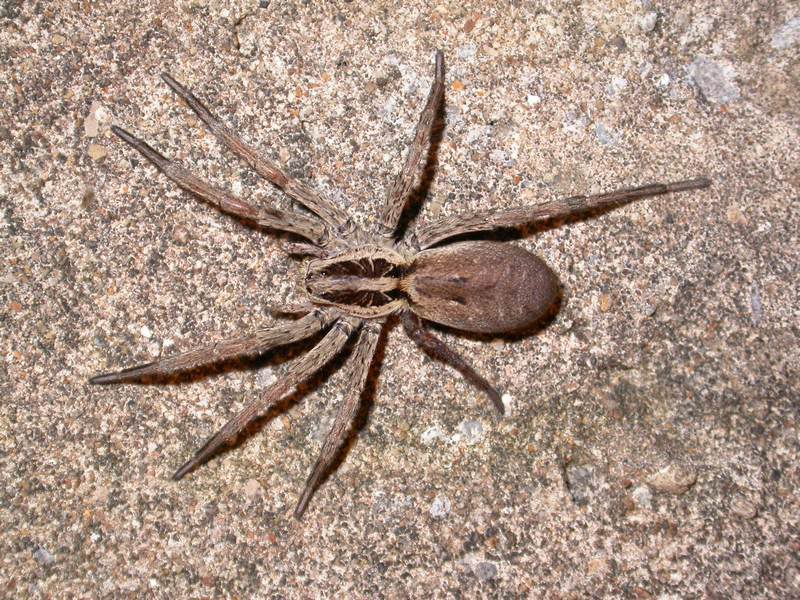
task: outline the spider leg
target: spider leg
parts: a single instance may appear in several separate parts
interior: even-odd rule
[[[93,384],[109,384],[141,380],[147,378],[162,376],[189,370],[205,364],[210,364],[233,358],[257,355],[275,347],[310,337],[324,328],[334,319],[331,311],[316,310],[295,321],[273,327],[260,329],[252,334],[213,343],[153,362],[110,373],[94,376],[88,381]]]
[[[276,318],[284,318],[293,316],[304,315],[309,312],[317,310],[321,310],[317,306],[310,302],[302,299],[301,301],[277,305],[268,305],[265,307],[267,312],[272,316]]]
[[[442,341],[425,329],[420,318],[411,311],[404,311],[400,317],[407,335],[424,350],[436,358],[448,364],[460,372],[467,380],[487,394],[500,414],[504,415],[504,407],[499,392],[485,379],[474,370],[461,356],[451,349]]]
[[[264,414],[294,387],[315,373],[341,351],[354,329],[361,321],[346,317],[335,322],[323,339],[311,350],[292,364],[284,376],[265,391],[261,398],[250,403],[229,421],[200,447],[192,459],[179,468],[173,476],[173,480],[179,480],[196,467],[206,461],[224,445],[232,441],[247,424],[257,417]]]
[[[505,227],[515,227],[536,221],[579,214],[593,210],[622,205],[639,199],[663,194],[707,188],[711,185],[711,181],[705,177],[668,183],[654,183],[638,187],[617,190],[603,194],[575,196],[543,203],[529,207],[515,208],[497,211],[490,210],[468,215],[455,215],[440,219],[420,228],[417,233],[417,238],[420,249],[427,248],[445,239],[462,234],[484,231]]]
[[[282,245],[285,253],[291,256],[310,256],[314,258],[327,258],[328,254],[325,249],[324,249],[312,244],[293,242],[288,242]]]
[[[379,225],[384,236],[391,238],[394,234],[404,207],[423,165],[423,152],[429,145],[437,112],[441,104],[444,92],[444,62],[442,50],[437,50],[435,57],[435,76],[424,108],[420,116],[412,143],[409,149],[402,169],[389,190],[382,212]]]
[[[139,138],[116,126],[112,126],[112,131],[120,138],[139,152],[170,179],[186,190],[226,213],[232,214],[270,228],[292,232],[319,244],[325,244],[327,233],[323,225],[316,220],[297,213],[292,213],[273,208],[258,208],[226,191],[214,186],[168,159]]]
[[[244,142],[229,129],[202,104],[191,91],[166,73],[162,73],[162,79],[189,106],[221,143],[246,162],[261,176],[280,189],[290,197],[320,217],[336,231],[347,228],[349,221],[344,211],[304,183],[286,174],[279,165],[259,154],[256,149]]]
[[[350,376],[351,388],[343,403],[339,408],[333,425],[327,436],[315,465],[308,478],[303,492],[294,511],[295,518],[300,519],[304,513],[308,503],[315,491],[321,479],[326,473],[347,436],[348,431],[358,408],[372,359],[376,349],[382,323],[372,322],[363,327],[353,351]]]

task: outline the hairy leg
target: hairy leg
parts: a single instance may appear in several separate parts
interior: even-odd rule
[[[328,254],[325,249],[312,244],[293,242],[288,242],[283,244],[283,249],[285,253],[291,256],[309,256],[320,259],[327,258]]]
[[[438,108],[441,104],[444,92],[444,62],[442,50],[437,50],[435,57],[435,77],[427,100],[418,122],[412,144],[409,149],[402,169],[395,180],[387,195],[380,220],[381,233],[387,237],[393,237],[403,209],[424,164],[424,151],[428,148]]]
[[[238,216],[270,228],[292,232],[304,237],[315,243],[324,244],[327,234],[324,227],[318,220],[296,213],[287,212],[272,208],[260,208],[234,196],[228,192],[214,186],[168,159],[139,138],[116,126],[112,126],[112,130],[115,134],[140,153],[168,177],[182,188],[194,194],[224,212]]]
[[[331,311],[317,310],[295,321],[272,327],[260,329],[252,334],[217,342],[187,351],[167,358],[115,372],[94,376],[88,381],[93,384],[110,384],[141,380],[146,378],[161,377],[174,373],[190,370],[202,365],[215,363],[234,358],[258,355],[272,348],[310,337],[328,325],[334,317]]]
[[[425,329],[421,319],[410,311],[404,311],[401,317],[404,328],[409,337],[423,349],[434,357],[448,364],[460,372],[467,380],[487,394],[500,414],[504,414],[504,407],[499,393],[489,382],[480,375],[459,355],[438,338]]]
[[[601,194],[576,196],[543,203],[529,207],[516,208],[497,211],[492,210],[466,215],[455,215],[437,220],[419,229],[416,236],[419,248],[424,249],[453,236],[505,227],[515,227],[537,221],[583,213],[593,210],[622,205],[639,199],[664,194],[706,188],[712,183],[706,177],[663,184],[656,183],[634,188],[623,189]]]
[[[291,364],[285,375],[265,391],[261,398],[252,402],[231,419],[199,449],[193,457],[175,472],[173,479],[178,480],[211,457],[223,446],[233,441],[240,431],[252,420],[265,413],[294,387],[315,373],[341,351],[354,329],[359,325],[360,321],[349,316],[335,322],[328,333],[314,348]]]
[[[345,212],[304,183],[286,174],[279,165],[261,155],[251,146],[247,144],[219,121],[194,95],[191,91],[168,74],[163,72],[162,78],[177,95],[184,100],[187,104],[221,142],[236,155],[246,161],[257,173],[287,194],[291,198],[315,213],[337,232],[348,225],[348,218]]]
[[[303,492],[294,511],[295,518],[301,518],[321,479],[330,467],[332,462],[347,436],[350,426],[357,411],[372,359],[375,352],[383,323],[373,321],[363,326],[350,361],[352,368],[350,374],[351,387],[349,393],[339,408],[333,425],[325,440],[319,456],[313,469],[308,478]]]

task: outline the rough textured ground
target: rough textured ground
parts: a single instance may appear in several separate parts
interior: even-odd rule
[[[7,597],[318,597],[601,596],[800,596],[798,472],[798,304],[800,13],[791,0],[710,2],[446,2],[289,2],[50,2],[0,1],[0,189],[1,221],[0,584]],[[648,200],[590,219],[526,233],[514,242],[543,255],[562,280],[564,297],[559,315],[538,334],[511,340],[481,340],[440,332],[504,389],[513,408],[510,418],[496,419],[485,399],[446,368],[426,357],[395,327],[382,346],[382,366],[346,458],[315,497],[304,520],[296,523],[290,512],[348,384],[342,372],[331,368],[296,395],[296,404],[178,484],[168,476],[217,427],[280,374],[299,347],[238,367],[204,371],[173,384],[90,388],[88,376],[270,323],[269,308],[294,298],[298,268],[281,252],[281,240],[214,212],[175,188],[108,132],[117,122],[237,194],[288,205],[218,144],[157,77],[165,69],[190,86],[244,135],[368,223],[373,217],[409,139],[430,82],[436,47],[446,50],[447,116],[436,176],[419,219],[458,210],[533,203],[566,194],[707,174],[715,181],[710,191]]]

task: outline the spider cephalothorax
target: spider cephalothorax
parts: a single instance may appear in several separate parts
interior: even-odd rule
[[[294,387],[330,361],[356,335],[349,360],[353,387],[340,408],[295,510],[295,517],[301,517],[313,492],[344,441],[357,407],[382,327],[393,314],[399,316],[408,335],[425,350],[454,367],[487,394],[502,415],[504,406],[496,389],[424,326],[424,320],[471,332],[502,333],[524,330],[538,320],[555,303],[558,287],[556,277],[543,261],[518,246],[496,242],[472,241],[438,245],[456,236],[571,215],[621,204],[643,197],[708,187],[705,177],[665,184],[653,184],[596,195],[570,197],[533,206],[446,217],[418,229],[407,239],[397,238],[399,218],[425,164],[435,119],[444,94],[444,67],[442,51],[436,51],[434,80],[402,169],[389,190],[374,231],[357,231],[340,208],[288,174],[225,127],[189,90],[165,73],[162,78],[181,97],[223,144],[312,214],[255,206],[191,174],[136,137],[116,126],[111,130],[139,152],[179,186],[223,211],[271,229],[287,231],[308,241],[286,245],[287,254],[312,257],[305,265],[301,291],[305,297],[299,319],[168,357],[155,362],[91,378],[91,383],[106,384],[158,377],[233,358],[260,354],[277,346],[308,338],[326,329],[327,333],[309,352],[291,364],[286,374],[212,436],[173,476],[178,480],[234,439],[251,420],[265,413]]]

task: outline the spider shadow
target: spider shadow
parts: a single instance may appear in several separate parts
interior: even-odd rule
[[[369,368],[365,386],[361,393],[358,409],[348,429],[347,435],[334,455],[330,463],[316,484],[316,489],[321,488],[344,461],[354,445],[359,434],[366,424],[374,407],[374,402],[380,373],[384,361],[389,332],[400,324],[397,316],[391,316],[381,330],[375,352]],[[531,326],[523,330],[501,335],[476,334],[442,326],[429,322],[425,323],[442,332],[448,332],[457,336],[486,342],[499,337],[511,341],[519,340],[534,335],[549,325],[558,313],[562,298],[561,287],[559,284],[559,292],[550,309],[538,320]],[[443,362],[434,356],[430,356],[434,361]]]
[[[417,218],[427,198],[438,168],[438,158],[440,145],[446,128],[446,119],[447,89],[445,88],[440,102],[436,109],[432,127],[430,140],[419,182],[412,190],[401,214],[395,234],[396,239],[404,239],[411,225]],[[565,225],[598,217],[628,203],[622,200],[617,204],[598,208],[591,208],[565,216],[549,218],[516,227],[500,228],[490,231],[454,236],[434,245],[449,244],[459,240],[484,239],[493,233],[509,239],[517,239],[524,238]]]
[[[220,448],[203,463],[196,466],[192,471],[239,448],[248,440],[262,431],[273,418],[288,411],[296,404],[319,389],[337,371],[344,366],[352,353],[356,338],[349,342],[337,356],[320,368],[294,390],[284,396],[264,414],[253,420],[237,434],[234,440]],[[167,377],[153,377],[132,383],[142,384],[165,383],[175,385],[204,378],[210,374],[228,371],[234,368],[249,369],[262,367],[267,364],[285,362],[310,350],[323,334],[283,347],[281,352],[271,352],[267,355],[253,359],[224,361],[173,376]],[[377,384],[378,375],[384,358],[388,328],[384,327],[381,331],[373,358],[368,369],[367,381],[360,395],[359,407],[344,440],[329,466],[318,482],[316,488],[320,487],[344,460],[360,430],[366,422],[372,407]]]
[[[499,226],[493,229],[464,233],[447,237],[425,248],[427,249],[450,245],[458,242],[477,241],[492,241],[503,242],[520,240],[534,237],[539,234],[576,223],[593,220],[624,206],[627,202],[621,201],[619,203],[608,206],[591,208],[564,216],[552,217],[535,221],[517,226]],[[456,212],[452,215],[444,215],[444,218],[460,214]],[[473,214],[468,212],[467,216]]]
[[[277,402],[264,414],[254,419],[239,433],[234,441],[222,448],[208,459],[215,458],[234,450],[241,446],[245,441],[261,432],[275,417],[288,411],[302,400],[311,395],[326,383],[332,375],[341,369],[347,362],[352,353],[354,345],[354,340],[350,340],[341,351],[327,363],[318,369],[293,390],[284,396]],[[314,346],[310,344],[308,349]]]
[[[178,386],[196,382],[227,373],[237,371],[255,371],[270,366],[279,366],[309,351],[324,337],[325,331],[320,331],[312,336],[268,350],[256,356],[223,359],[203,364],[196,367],[166,374],[156,374],[134,377],[116,382],[114,384],[120,384],[142,386],[159,385],[164,386]]]
[[[352,353],[354,343],[350,341],[336,356],[316,370],[293,390],[283,396],[263,414],[249,422],[230,442],[222,446],[204,461],[193,468],[187,474],[228,453],[236,450],[248,440],[261,432],[276,416],[288,412],[292,407],[324,385],[332,375],[342,367]],[[243,369],[257,369],[269,364],[282,364],[310,351],[328,331],[325,331],[305,340],[283,347],[277,352],[270,352],[268,356],[240,361],[229,361],[215,365],[215,369],[231,368],[227,363],[235,364],[239,362]],[[195,376],[199,378],[208,374],[209,369],[204,369]],[[213,432],[208,438],[217,434]]]
[[[432,126],[429,146],[426,154],[426,158],[418,184],[412,190],[403,210],[395,233],[396,239],[402,239],[407,232],[408,228],[418,215],[427,197],[438,167],[438,152],[446,127],[445,117],[446,95],[446,88],[441,101],[437,107]]]
[[[374,402],[379,376],[384,359],[389,330],[396,326],[396,320],[390,319],[381,330],[373,357],[369,367],[364,388],[360,393],[358,408],[338,449],[333,456],[330,463],[320,477],[315,487],[314,493],[325,484],[329,478],[345,460],[352,448],[360,432],[366,424],[374,406]]]
[[[313,336],[266,352],[258,356],[247,358],[226,359],[178,372],[164,375],[152,375],[120,382],[133,385],[167,385],[176,386],[195,382],[232,371],[253,371],[272,365],[279,366],[309,352],[328,332],[323,330]],[[348,343],[338,355],[315,371],[312,375],[270,407],[265,414],[253,420],[237,434],[234,440],[223,446],[205,461],[188,472],[193,471],[209,461],[237,448],[253,435],[261,431],[267,423],[276,416],[289,410],[292,406],[324,384],[332,374],[342,366],[352,352],[352,344]],[[258,400],[254,397],[250,402]]]

